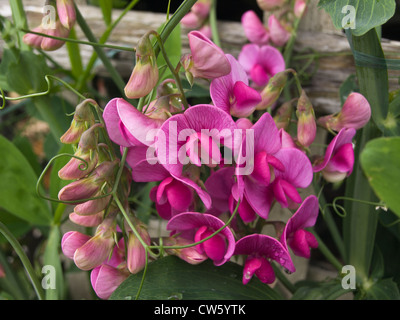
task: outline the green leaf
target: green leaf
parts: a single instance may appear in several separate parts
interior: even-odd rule
[[[0,65],[0,72],[2,75],[0,79],[0,84],[2,88],[8,91],[14,91],[22,95],[45,91],[47,88],[47,84],[44,77],[52,72],[47,65],[44,56],[35,54],[30,51],[21,51],[17,54],[15,54],[10,50],[5,50],[4,56]]]
[[[51,221],[51,214],[46,202],[36,194],[36,184],[38,179],[29,163],[18,149],[12,143],[2,136],[0,136],[0,207],[12,214],[20,218],[33,224],[42,225],[48,225]]]
[[[361,155],[360,161],[363,169],[373,190],[379,199],[385,203],[387,207],[391,209],[394,213],[400,217],[400,198],[398,192],[400,189],[400,169],[399,165],[400,161],[400,137],[391,137],[389,138],[382,138],[374,139],[368,142]]]
[[[400,300],[400,296],[399,289],[396,284],[392,279],[385,279],[377,281],[373,284],[367,289],[365,299],[368,300]]]
[[[347,293],[353,291],[349,289],[343,289],[343,288],[339,280],[334,280],[327,282],[320,282],[302,281],[295,284],[298,288],[292,296],[291,300],[334,300]]]
[[[193,266],[178,258],[173,256],[169,256],[149,263],[141,294],[139,298],[146,300],[169,300],[173,299],[194,300],[220,300],[224,299],[235,300],[276,300],[283,299],[272,288],[262,283],[257,279],[253,279],[246,285],[242,285],[242,275],[243,267],[232,262],[228,262],[221,266],[217,267],[210,261],[208,260],[198,265]],[[110,298],[112,300],[124,300],[135,299],[143,274],[143,272],[129,276],[115,291]]]
[[[324,9],[331,16],[333,23],[337,29],[348,28],[352,31],[353,35],[359,36],[364,34],[374,28],[383,25],[395,14],[396,4],[395,0],[319,0],[319,7]],[[352,6],[354,9],[354,16],[351,8],[345,6]],[[354,25],[349,25],[353,21]]]

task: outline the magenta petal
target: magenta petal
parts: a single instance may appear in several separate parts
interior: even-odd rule
[[[243,276],[242,280],[243,284],[247,284],[251,279],[255,272],[261,267],[262,263],[261,258],[248,258],[245,263],[243,270]]]
[[[280,72],[284,71],[286,67],[284,59],[282,53],[276,48],[272,46],[265,45],[260,48],[260,52],[259,53],[260,57],[259,59],[260,63],[268,73],[272,76]]]
[[[154,141],[154,139],[156,132],[160,127],[165,120],[159,119],[154,119],[149,117],[142,113],[126,101],[122,99],[117,99],[117,107],[118,113],[122,122],[131,135],[143,144],[146,145],[151,145]]]
[[[308,231],[302,229],[294,232],[288,239],[288,243],[292,250],[295,255],[306,258],[310,258],[311,254],[311,252],[310,248],[317,248],[318,246],[318,242],[313,234]]]
[[[255,272],[256,276],[258,277],[260,281],[264,283],[269,284],[273,283],[275,280],[275,274],[273,269],[270,263],[267,259],[263,258],[261,258],[261,266]]]
[[[118,113],[117,107],[117,103],[121,98],[115,98],[108,103],[104,109],[103,116],[106,125],[106,129],[109,136],[112,141],[117,144],[121,146],[128,147],[134,145],[134,141],[130,141],[125,138],[122,134],[120,130],[120,117]],[[130,107],[134,108],[133,106]]]
[[[325,170],[331,171],[348,172],[349,174],[352,172],[354,163],[354,152],[352,143],[347,143],[338,148],[337,150],[325,168]]]
[[[257,122],[253,125],[252,129],[254,130],[255,152],[264,151],[268,154],[273,155],[278,152],[281,147],[281,140],[279,132],[274,121],[272,117],[269,113],[264,113]]]
[[[292,185],[297,188],[307,188],[311,184],[313,177],[313,172],[311,163],[307,156],[301,151],[297,149],[289,148],[284,148],[275,154],[275,157],[283,164],[285,168],[285,172],[279,171],[275,171],[276,177],[279,177],[290,183]]]
[[[185,185],[181,182],[177,180],[173,180],[166,188],[166,194],[169,202],[174,209],[181,212],[188,209],[193,200],[193,195],[191,190]]]
[[[214,261],[220,261],[224,259],[224,257],[226,250],[226,243],[224,239],[221,235],[218,234],[200,244],[207,256]],[[201,236],[198,241],[208,237],[209,236],[210,236],[214,233],[210,230],[206,230],[208,231],[202,232]]]
[[[292,260],[287,250],[279,241],[272,237],[266,235],[258,234],[253,234],[244,237],[237,241],[234,254],[237,255],[248,255],[257,254],[265,257],[265,258],[274,260],[280,264],[285,268],[291,272],[294,272],[295,270]]]
[[[343,145],[348,143],[352,143],[352,140],[356,132],[357,131],[353,128],[348,128],[350,129],[342,129],[332,140],[328,146],[326,150],[324,158],[322,162],[314,166],[313,169],[314,172],[318,172],[324,169],[328,163],[331,159],[332,155]]]
[[[254,210],[248,202],[245,196],[242,201],[240,203],[238,208],[238,212],[243,222],[248,223],[254,221],[256,217],[256,214]]]
[[[231,190],[234,183],[234,167],[226,167],[213,172],[208,178],[205,183],[206,190],[210,195],[212,200],[212,204],[211,213],[219,214],[229,211],[229,198],[231,195]]]
[[[260,19],[254,11],[250,10],[245,12],[242,16],[241,21],[245,34],[249,41],[256,44],[267,44],[269,40],[269,34],[266,28],[263,24]]]
[[[241,81],[237,81],[233,88],[233,94],[235,98],[236,103],[232,105],[230,113],[236,117],[246,117],[252,114],[257,106],[261,101],[261,95],[254,89],[250,87]]]
[[[270,78],[270,76],[266,69],[259,63],[256,63],[250,71],[250,77],[253,82],[258,86],[260,87],[265,86],[268,82]]]
[[[204,78],[209,79],[213,79],[222,76],[227,75],[231,71],[231,67],[228,60],[225,55],[222,49],[215,45],[212,41],[199,31],[191,31],[188,35],[189,40],[189,44],[191,51],[192,56],[193,64],[191,71],[194,77]]]
[[[175,179],[190,187],[194,189],[206,208],[207,209],[209,209],[211,206],[212,201],[210,195],[205,191],[197,184],[192,180],[186,177],[182,176],[176,177],[178,176],[173,176]]]
[[[240,54],[239,52],[238,60],[239,62],[243,67],[244,69],[249,75],[253,67],[257,62],[258,60],[258,56],[260,51],[260,47],[256,44],[247,44],[242,47]]]
[[[203,213],[191,212],[186,212],[177,215],[171,218],[167,225],[167,230],[171,230],[179,232],[190,231],[205,226],[211,230],[216,231],[225,225],[223,221],[212,215]],[[233,253],[235,248],[235,240],[233,235],[229,227],[225,227],[219,234],[224,236],[228,242],[225,254],[224,254],[223,258],[217,261],[214,261],[214,264],[218,266],[223,264],[229,260]]]
[[[246,178],[244,180],[244,186],[245,190],[244,193],[246,198],[248,202],[257,214],[264,219],[267,219],[270,211],[273,200],[274,200],[272,191],[270,187],[263,186],[250,180]]]
[[[287,248],[286,241],[289,236],[298,230],[308,228],[314,226],[318,217],[319,209],[318,197],[311,195],[305,199],[301,205],[289,220],[288,220],[281,237],[281,240],[285,248]]]

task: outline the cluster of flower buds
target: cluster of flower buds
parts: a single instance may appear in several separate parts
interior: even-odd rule
[[[199,31],[207,37],[211,39],[212,35],[211,28],[209,22],[209,17],[211,5],[211,0],[198,0],[192,7],[189,13],[188,13],[182,18],[181,23],[185,28]]]
[[[257,3],[261,10],[266,11],[269,15],[266,27],[257,14],[252,10],[246,11],[242,16],[242,25],[246,36],[251,43],[262,45],[270,44],[280,48],[285,45],[291,36],[293,23],[294,23],[295,19],[300,19],[303,15],[306,9],[306,0],[300,0],[293,1],[285,0],[257,0]]]
[[[52,0],[45,8],[50,6],[52,10],[46,10],[46,14],[43,18],[41,24],[37,27],[32,31],[54,37],[67,38],[76,21],[76,14],[75,5],[73,0]],[[47,51],[53,51],[58,49],[63,46],[65,42],[59,39],[56,39],[32,33],[27,33],[22,40],[31,47]]]
[[[73,260],[77,267],[83,270],[92,270],[91,277],[92,286],[100,298],[107,299],[115,289],[129,274],[138,272],[144,267],[146,259],[144,248],[127,225],[123,229],[128,231],[128,240],[126,244],[117,223],[120,211],[114,202],[110,193],[113,187],[119,160],[112,160],[107,145],[99,141],[98,130],[103,126],[96,122],[92,108],[98,104],[90,98],[77,105],[70,127],[60,140],[65,144],[71,144],[76,152],[64,167],[59,170],[58,175],[63,180],[73,180],[59,191],[58,197],[60,201],[74,205],[74,210],[69,216],[70,221],[84,227],[93,228],[94,234],[90,235],[75,231],[66,232],[62,239],[62,249],[65,256]],[[129,195],[131,182],[129,170],[125,167],[120,184],[122,192],[125,199]],[[140,235],[149,245],[150,239],[144,225],[133,219],[132,220]]]

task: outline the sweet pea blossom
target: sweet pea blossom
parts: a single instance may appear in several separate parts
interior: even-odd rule
[[[344,103],[342,108],[339,113],[321,117],[317,119],[318,124],[330,130],[339,131],[344,128],[353,128],[357,130],[363,127],[367,124],[370,119],[371,115],[371,110],[370,105],[368,101],[364,96],[359,93],[354,92],[349,95]]]
[[[352,173],[354,162],[354,152],[352,140],[355,135],[356,131],[353,127],[348,129],[341,129],[339,133],[333,138],[327,148],[324,156],[319,158],[314,162],[313,171],[316,172],[322,172],[323,177],[329,182],[337,182],[341,181]]]
[[[241,18],[241,23],[245,34],[248,40],[252,43],[260,45],[265,45],[269,44],[270,36],[268,29],[264,26],[261,20],[253,10],[249,10],[244,13]]]
[[[276,239],[270,236],[261,234],[253,234],[244,237],[237,241],[235,247],[234,255],[246,255],[247,257],[244,265],[242,283],[246,284],[250,281],[254,274],[258,277],[261,282],[269,284],[273,283],[275,280],[275,276],[274,271],[271,265],[271,260],[275,261],[290,272],[294,272],[295,268],[289,253],[285,247]]]
[[[288,30],[289,28],[274,15],[271,15],[268,20],[268,25],[271,42],[275,45],[279,47],[281,47],[285,45],[290,38],[291,34],[292,33]]]
[[[185,55],[181,58],[181,62],[188,76],[189,80],[193,77],[198,78],[212,79],[229,74],[231,70],[231,66],[222,49],[216,45],[207,37],[202,33],[198,31],[191,31],[188,35],[190,49],[191,53]]]
[[[194,212],[184,212],[171,218],[167,225],[167,230],[171,230],[172,234],[177,234],[181,237],[192,241],[192,243],[200,241],[210,236],[225,225],[223,221],[216,217],[210,214]],[[222,265],[228,261],[234,253],[235,247],[235,240],[232,232],[229,227],[226,227],[217,234],[201,243],[196,245],[196,250],[201,254],[205,254],[212,260],[216,266]]]
[[[214,105],[222,109],[233,116],[238,117],[246,117],[253,113],[256,107],[261,101],[261,96],[256,90],[250,87],[248,77],[245,71],[239,62],[231,55],[227,54],[226,56],[231,64],[231,71],[228,75],[217,78],[212,81],[210,85],[210,94]]]
[[[267,45],[260,46],[256,44],[248,44],[243,46],[238,58],[239,63],[243,66],[249,77],[254,83],[258,87],[264,87],[268,83],[269,79],[279,72],[280,72],[285,70],[285,62],[283,57],[279,50],[271,46]]]
[[[281,236],[280,240],[285,248],[290,247],[295,255],[310,259],[310,248],[318,248],[318,242],[313,234],[305,229],[314,226],[318,217],[319,209],[318,198],[312,194],[311,196],[307,197],[295,213],[288,220]]]

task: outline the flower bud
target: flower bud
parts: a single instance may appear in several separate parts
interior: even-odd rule
[[[316,124],[313,106],[312,105],[304,90],[302,90],[302,93],[298,101],[297,107],[296,114],[298,118],[297,131],[297,137],[298,141],[302,146],[307,147],[311,145],[315,138],[316,134]]]
[[[295,2],[294,9],[294,13],[297,18],[301,18],[305,12],[307,8],[307,5],[305,0],[296,0]]]
[[[85,234],[83,234],[77,231],[71,231],[64,234],[61,241],[61,248],[65,256],[72,260],[74,256],[76,250],[85,244],[91,237]]]
[[[193,246],[185,248],[177,249],[166,249],[166,253],[170,255],[174,255],[185,261],[190,264],[195,265],[199,264],[204,261],[208,259],[207,255],[203,253],[199,253],[197,249]],[[163,244],[166,246],[184,246],[192,244],[192,241],[179,237],[171,237],[163,239]]]
[[[142,244],[137,236],[130,230],[129,235],[127,249],[127,267],[129,271],[133,274],[140,272],[145,266],[146,262],[146,250]],[[145,227],[142,223],[137,223],[135,227],[140,236],[144,242],[148,245],[150,245],[150,237]]]
[[[261,102],[257,105],[256,110],[264,110],[268,108],[273,106],[273,104],[277,101],[281,94],[287,82],[289,72],[293,72],[290,70],[285,70],[275,74],[269,81],[265,87],[260,93],[262,98]]]
[[[338,114],[334,114],[322,117],[317,120],[318,124],[330,130],[339,131],[344,128],[353,128],[357,130],[361,128],[367,124],[370,119],[371,115],[371,110],[370,105],[367,99],[362,95],[358,93],[354,92],[349,95],[344,104],[341,110]]]
[[[150,33],[146,33],[139,41],[138,45],[136,49],[136,64],[133,70],[129,80],[125,88],[125,93],[127,97],[131,99],[135,99],[143,97],[150,93],[151,91],[156,85],[159,79],[158,67],[157,66],[155,53],[151,42],[149,37]]]
[[[118,286],[129,276],[129,272],[125,268],[119,267],[115,267],[105,264],[103,264],[93,269],[90,276],[91,284],[96,294],[99,298],[104,300],[109,298]]]
[[[80,179],[84,177],[90,173],[94,169],[98,162],[97,143],[98,139],[95,130],[102,125],[98,124],[93,126],[82,133],[78,147],[74,155],[70,160],[63,168],[59,170],[58,174],[60,179],[67,180],[73,180]],[[86,163],[79,159],[80,158],[87,162]]]
[[[82,202],[83,199],[91,198],[99,192],[103,186],[105,182],[111,183],[113,179],[115,169],[117,162],[115,161],[113,162],[104,162],[100,164],[86,177],[82,179],[73,182],[69,184],[61,189],[58,195],[59,200],[64,201],[75,201],[78,203]]]
[[[287,101],[280,106],[277,110],[275,117],[274,115],[274,120],[278,129],[282,129],[286,130],[288,126],[289,126],[293,111],[293,100],[289,100],[291,101]]]
[[[75,23],[76,19],[76,13],[74,4],[73,0],[57,0],[57,10],[58,16],[62,25],[67,29],[71,29]]]
[[[31,33],[26,33],[23,37],[23,42],[29,46],[36,49],[41,49],[41,44],[43,40],[43,37],[39,35]],[[40,33],[44,33],[42,26],[41,26],[34,28],[32,31]]]
[[[97,214],[86,216],[79,215],[74,212],[71,212],[69,216],[70,221],[76,224],[86,227],[97,227],[103,220],[104,212],[98,212]]]
[[[115,215],[110,213],[108,217],[97,227],[95,235],[91,238],[75,251],[74,256],[74,261],[78,268],[82,270],[90,270],[98,266],[108,259],[111,254],[115,244],[115,240],[114,235],[116,231],[116,224]]]
[[[75,144],[79,143],[81,137],[84,132],[91,127],[95,123],[95,119],[92,110],[91,112],[90,104],[97,104],[94,100],[90,99],[86,99],[77,106],[75,110],[74,117],[69,128],[59,140],[64,144]]]
[[[64,45],[65,41],[46,37],[43,37],[43,39],[41,43],[41,49],[45,51],[54,51],[58,49]],[[45,33],[50,36],[65,38],[68,38],[70,31],[70,30],[66,28],[61,24],[59,20],[57,20],[56,23],[56,28],[54,29],[47,29],[46,28]]]

